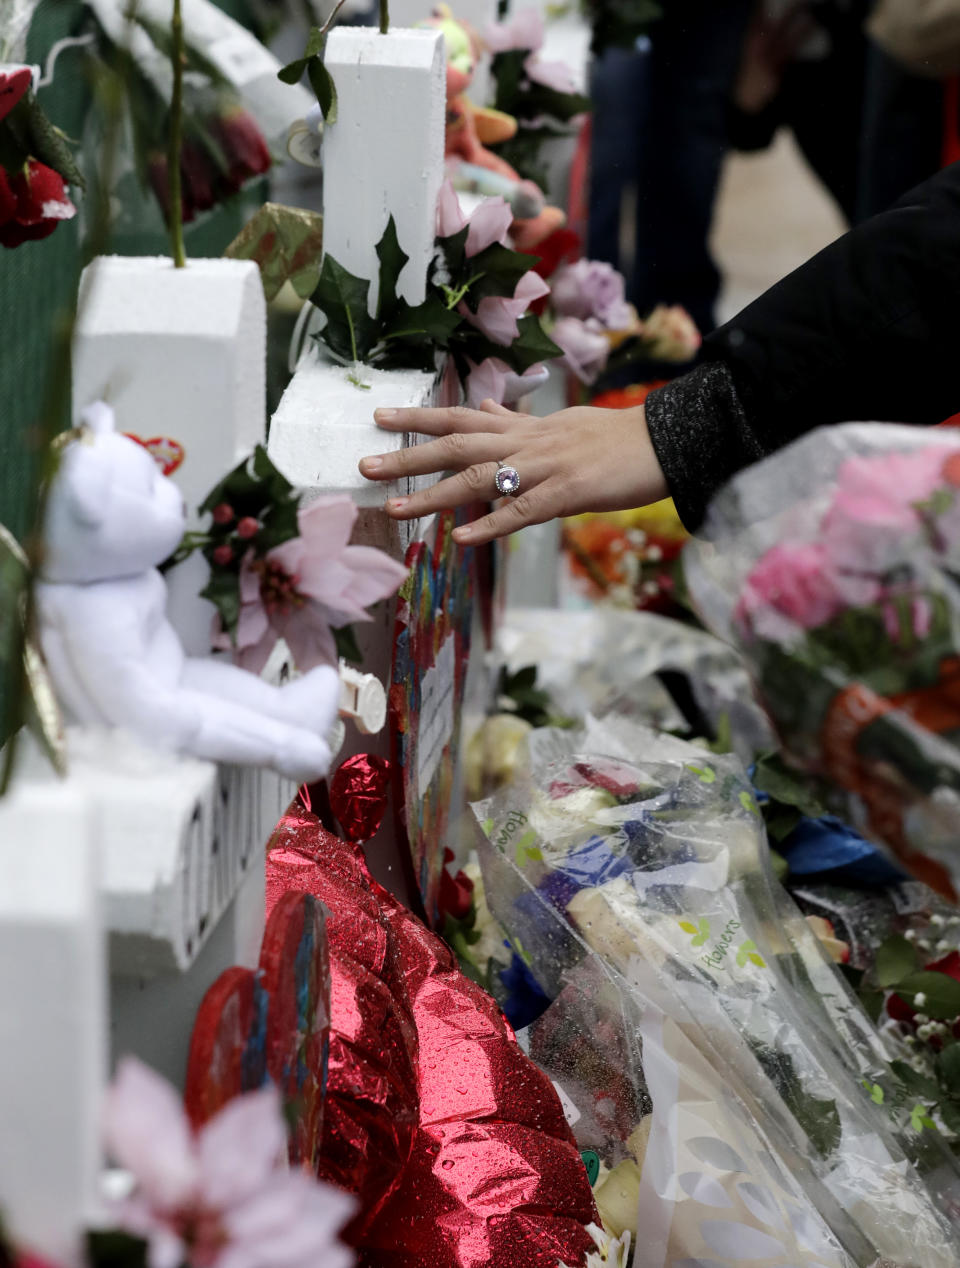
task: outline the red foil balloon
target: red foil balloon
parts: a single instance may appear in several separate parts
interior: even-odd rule
[[[364,1212],[349,1232],[364,1265],[381,1268],[554,1268],[559,1261],[580,1266],[592,1244],[583,1226],[597,1217],[585,1170],[552,1084],[523,1053],[493,999],[463,975],[448,947],[371,878],[357,848],[325,832],[315,818],[296,811],[280,823],[268,854],[268,910],[290,888],[313,893],[327,906],[332,980],[330,1070],[320,1173],[361,1196]]]
[[[332,810],[348,839],[361,844],[374,836],[382,822],[388,802],[391,766],[387,759],[371,754],[359,754],[344,760],[330,782],[329,798]]]

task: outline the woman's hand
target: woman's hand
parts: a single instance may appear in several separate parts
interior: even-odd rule
[[[578,406],[541,418],[519,414],[487,400],[478,411],[462,407],[378,410],[374,418],[384,430],[420,433],[437,439],[388,454],[361,459],[360,472],[373,481],[451,471],[457,473],[419,494],[386,501],[386,512],[396,519],[408,519],[470,503],[498,498],[494,479],[500,462],[515,468],[520,476],[520,492],[479,520],[454,530],[457,542],[477,545],[529,525],[584,512],[632,509],[667,497],[668,489],[648,433],[643,406],[622,411]]]

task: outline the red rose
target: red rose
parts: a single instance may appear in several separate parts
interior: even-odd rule
[[[22,67],[11,73],[0,73],[0,120],[6,117],[18,103],[30,87],[32,82],[32,73],[29,67]]]
[[[441,875],[437,903],[441,915],[448,915],[454,919],[461,920],[467,916],[471,908],[474,885],[472,880],[461,870],[453,877],[446,866],[454,857],[452,850],[446,849],[444,853],[444,865]]]
[[[228,169],[224,175],[228,192],[236,192],[251,177],[265,173],[271,167],[271,156],[263,137],[253,117],[240,106],[229,108],[211,120],[211,133],[223,151]]]
[[[9,177],[4,172],[0,194],[0,244],[7,247],[16,247],[25,241],[42,239],[52,234],[60,221],[72,218],[77,211],[67,196],[64,181],[56,171],[35,160],[30,160],[26,168]]]

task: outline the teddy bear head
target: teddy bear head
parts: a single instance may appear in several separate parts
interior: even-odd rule
[[[132,576],[154,568],[172,554],[182,538],[185,525],[185,503],[175,484],[162,473],[145,447],[115,431],[113,411],[100,401],[84,411],[79,436],[63,445],[58,468],[49,487],[45,523],[44,558],[40,572],[46,582],[88,583]]]

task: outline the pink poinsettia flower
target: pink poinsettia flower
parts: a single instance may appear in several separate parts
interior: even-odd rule
[[[105,1145],[115,1161],[132,1175],[136,1185],[130,1197],[116,1204],[110,1216],[123,1229],[149,1241],[149,1268],[177,1268],[184,1263],[199,1268],[350,1268],[354,1256],[338,1239],[339,1231],[355,1211],[352,1197],[299,1171],[286,1170],[286,1134],[278,1093],[272,1086],[233,1099],[201,1129],[194,1133],[174,1088],[134,1058],[122,1059],[106,1099],[104,1119]]]
[[[550,332],[550,337],[563,351],[563,361],[582,383],[589,384],[594,383],[606,366],[610,351],[610,342],[598,323],[567,317],[557,321]]]
[[[479,302],[476,313],[471,312],[466,302],[461,303],[457,311],[492,341],[507,347],[519,336],[518,320],[527,312],[530,304],[550,293],[550,286],[537,274],[531,270],[521,276],[517,284],[512,298],[497,296],[486,297]]]
[[[449,179],[442,184],[438,200],[437,232],[440,238],[453,236],[469,225],[465,249],[467,257],[473,257],[494,243],[506,244],[509,230],[514,218],[510,206],[500,197],[484,199],[468,219],[463,213],[456,193]]]
[[[336,643],[331,629],[356,621],[369,621],[367,606],[394,593],[407,576],[406,568],[376,548],[348,544],[358,512],[353,500],[347,495],[333,495],[316,499],[298,512],[299,535],[275,548],[258,560],[251,550],[243,560],[240,573],[241,606],[234,644],[224,630],[215,635],[214,646],[226,650],[233,649],[238,663],[256,673],[263,668],[278,637],[284,638],[301,673],[320,664],[337,664]]]
[[[507,22],[490,24],[485,31],[484,42],[492,53],[505,52],[518,49],[538,50],[543,46],[545,32],[542,14],[536,8],[528,7],[521,10]]]
[[[570,94],[578,91],[576,82],[570,67],[562,61],[542,61],[537,53],[532,53],[524,60],[524,70],[529,79],[559,93]]]
[[[499,358],[487,357],[478,366],[471,362],[471,370],[466,382],[466,403],[471,408],[478,409],[485,400],[492,400],[498,404],[513,404],[543,385],[549,377],[549,370],[544,364],[536,364],[519,375]]]

